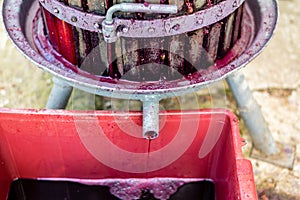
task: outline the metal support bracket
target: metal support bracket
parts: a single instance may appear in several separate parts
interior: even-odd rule
[[[61,79],[56,77],[53,77],[54,86],[53,84],[53,86],[47,102],[46,109],[65,109],[73,89],[74,88]]]

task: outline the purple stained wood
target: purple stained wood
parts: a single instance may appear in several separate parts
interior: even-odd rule
[[[157,81],[163,79],[171,80],[184,76],[186,77],[198,70],[206,68],[215,62],[217,58],[222,58],[233,46],[238,40],[240,36],[240,29],[242,21],[242,6],[232,14],[221,21],[204,28],[183,34],[165,37],[163,38],[155,37],[155,27],[144,28],[151,34],[153,34],[153,38],[142,39],[128,38],[119,38],[114,44],[108,44],[104,42],[102,34],[86,31],[73,26],[73,39],[78,67],[92,74],[108,76],[115,78],[122,78],[137,81]],[[186,15],[211,6],[222,0],[151,0],[146,3],[174,4],[178,6],[179,13],[172,15],[166,15],[143,13],[116,13],[115,16],[119,18],[147,20],[155,19],[166,18],[178,15]],[[128,2],[139,2],[143,4],[144,0],[67,0],[69,5],[87,12],[99,13],[103,15],[108,8],[117,3]],[[118,31],[125,31],[131,27],[118,27]],[[57,37],[50,36],[51,41],[55,46]],[[174,26],[174,29],[181,27],[178,23],[178,27]]]

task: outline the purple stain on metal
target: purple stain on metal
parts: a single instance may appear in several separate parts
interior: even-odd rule
[[[158,37],[183,33],[190,31],[193,31],[214,23],[224,18],[232,13],[240,6],[241,6],[244,0],[237,2],[237,6],[233,8],[232,4],[235,4],[236,0],[227,0],[219,3],[219,4],[210,6],[206,9],[200,10],[194,13],[187,15],[173,17],[167,20],[175,21],[182,26],[179,32],[173,33],[164,29],[164,19],[156,19],[147,21],[141,20],[137,20],[137,24],[136,27],[140,27],[138,33],[135,31],[129,31],[125,33],[121,33],[120,36],[127,37],[153,37],[153,35],[149,35],[148,32],[142,29],[149,27],[150,23],[160,30],[156,30],[156,37]],[[104,20],[105,16],[95,15],[97,14],[83,12],[73,8],[67,6],[56,0],[46,1],[41,4],[44,8],[60,19],[80,28],[94,32],[99,30],[93,26],[96,22],[100,23]],[[157,5],[146,2],[143,5],[146,7],[150,7],[151,11],[155,11],[152,8],[153,6],[158,7],[163,11],[167,5],[161,4]],[[131,21],[130,19],[121,19],[117,18],[115,22],[117,26],[122,25],[129,25]],[[193,21],[195,22],[198,15],[203,15],[203,19],[202,23],[186,23]],[[75,25],[71,19],[71,15],[77,16],[78,20]],[[61,11],[58,13],[53,11],[55,8]],[[83,20],[89,21],[88,23],[84,23]],[[163,27],[160,29],[157,27]]]
[[[196,23],[196,24],[200,25],[203,24],[203,18],[197,18]]]
[[[175,25],[171,28],[176,31],[178,31],[180,27],[180,25],[178,24]]]
[[[78,69],[73,71],[74,66],[66,67],[62,63],[62,58],[56,57],[52,55],[51,62],[45,58],[49,54],[53,54],[54,51],[46,46],[50,44],[43,44],[37,47],[41,50],[38,54],[30,44],[34,44],[34,41],[27,42],[27,38],[32,38],[32,35],[27,35],[26,30],[23,30],[19,20],[21,15],[24,16],[36,14],[37,12],[33,5],[29,10],[19,9],[23,3],[29,4],[33,3],[29,1],[24,2],[19,0],[13,1],[6,0],[3,8],[5,26],[11,38],[22,52],[29,57],[42,68],[52,73],[61,77],[65,77],[67,81],[73,84],[81,84],[85,89],[90,91],[96,88],[97,94],[100,94],[103,89],[107,87],[113,90],[118,85],[120,89],[118,92],[122,96],[132,96],[127,94],[133,91],[139,90],[135,98],[139,98],[139,95],[143,95],[152,92],[154,89],[157,95],[162,94],[166,91],[167,88],[172,88],[167,92],[171,94],[174,90],[179,91],[185,91],[192,86],[181,83],[187,80],[177,80],[173,82],[168,81],[162,86],[158,80],[157,86],[150,87],[140,86],[140,83],[134,83],[123,80],[112,80],[112,79],[99,76],[92,76]],[[201,85],[206,84],[221,78],[235,70],[240,68],[249,62],[256,55],[261,51],[263,47],[270,38],[275,25],[276,13],[270,18],[268,17],[270,12],[274,9],[275,5],[272,0],[267,0],[269,3],[260,2],[262,1],[247,2],[247,6],[243,17],[246,17],[245,21],[250,22],[254,22],[258,24],[253,30],[252,24],[246,23],[243,24],[243,34],[239,43],[233,47],[230,58],[226,58],[220,61],[222,67],[218,71],[219,75],[217,79],[213,80],[204,78],[195,79],[196,85],[199,89]],[[156,23],[161,22],[162,27],[173,27],[174,23],[170,18],[158,21],[148,21],[156,27]],[[136,24],[134,19],[128,20],[129,26],[133,23],[136,28],[140,22]],[[270,27],[270,34],[265,35],[265,29]],[[258,41],[261,41],[262,46],[257,46],[253,45]],[[260,9],[256,10],[254,8],[258,2]],[[203,18],[203,25],[208,22]],[[248,48],[248,51],[243,53],[244,48]],[[263,23],[261,19],[263,19],[268,23]],[[251,38],[250,34],[252,34],[256,37]],[[104,92],[102,95],[110,95]],[[134,31],[135,37],[138,32]],[[96,22],[93,22],[92,25],[93,27]],[[192,27],[195,23],[190,23]],[[130,30],[127,34],[131,35]],[[8,9],[7,4],[10,4]],[[181,16],[179,19],[183,19]]]
[[[122,32],[125,33],[127,33],[129,30],[129,28],[125,26],[122,28]]]
[[[129,181],[125,181],[121,179],[119,181],[115,180],[111,181],[107,181],[107,182],[103,184],[110,187],[110,192],[117,197],[121,199],[127,200],[132,199],[139,199],[141,196],[143,191],[147,190],[154,195],[155,198],[162,199],[167,199],[178,190],[178,188],[184,184],[185,180],[178,179],[178,180],[161,179],[157,179],[152,179],[142,180],[136,179],[132,179]],[[193,179],[190,180],[193,181]]]
[[[220,7],[217,13],[218,18],[219,17],[223,16],[223,9]]]

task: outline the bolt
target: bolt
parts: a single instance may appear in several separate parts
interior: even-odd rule
[[[94,28],[100,33],[102,33],[101,27],[99,23],[94,23]]]
[[[233,8],[237,7],[237,1],[234,1],[233,5],[232,6]]]
[[[221,8],[217,14],[218,17],[221,17],[223,14],[223,10]]]
[[[201,18],[195,22],[197,23],[195,24],[202,25],[203,23],[203,18]]]
[[[149,28],[148,29],[149,34],[150,33],[154,33],[155,32],[155,28],[151,27]]]
[[[178,31],[180,27],[180,25],[178,24],[175,25],[171,28],[176,31]]]
[[[129,28],[125,26],[122,28],[122,32],[125,33],[127,33],[129,30]]]
[[[100,27],[101,26],[97,23],[95,23],[94,26],[95,29],[99,29]]]
[[[54,8],[54,13],[58,14],[59,12],[60,11],[56,8]]]
[[[73,22],[77,22],[77,17],[73,16],[71,18],[72,23]]]

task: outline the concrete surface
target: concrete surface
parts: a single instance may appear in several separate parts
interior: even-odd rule
[[[300,194],[300,121],[300,66],[300,24],[299,20],[300,16],[300,0],[279,0],[280,17],[277,29],[273,39],[269,45],[262,54],[247,66],[243,71],[247,79],[256,99],[261,106],[263,113],[275,140],[282,143],[288,143],[296,146],[296,157],[293,170],[286,169],[261,161],[250,158],[253,164],[258,195],[260,200],[300,200]],[[0,93],[0,107],[7,107],[30,108],[43,108],[51,87],[51,76],[43,72],[34,66],[27,60],[21,56],[19,52],[12,46],[1,26],[0,31]],[[228,108],[234,108],[234,102],[225,103]]]
[[[294,199],[300,199],[300,112],[300,25],[299,21],[300,13],[300,0],[279,0],[279,7],[280,15],[276,32],[271,42],[261,55],[248,65],[243,71],[256,99],[261,106],[262,111],[271,131],[273,137],[277,142],[292,144],[296,146],[296,157],[293,170],[284,169],[258,160],[251,159],[254,169],[258,193],[261,200],[272,199],[277,200]]]

